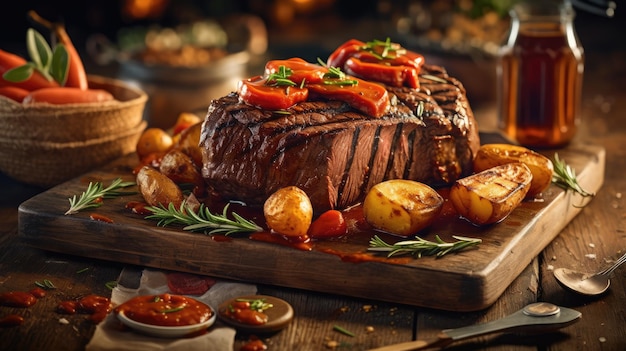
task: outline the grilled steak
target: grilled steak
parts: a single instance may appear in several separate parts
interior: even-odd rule
[[[479,145],[478,129],[461,82],[447,75],[443,67],[424,65],[419,76],[420,89],[404,87],[386,87],[392,99],[390,110],[381,118],[373,118],[354,109],[344,102],[312,99],[296,104],[283,113],[268,111],[241,102],[236,92],[212,101],[203,125],[200,146],[203,152],[203,176],[209,186],[226,199],[243,201],[251,205],[261,205],[271,193],[282,187],[293,185],[300,187],[309,195],[316,213],[331,209],[343,209],[363,200],[368,190],[375,184],[385,180],[399,178],[416,180],[436,187],[448,185],[471,172],[473,157]]]

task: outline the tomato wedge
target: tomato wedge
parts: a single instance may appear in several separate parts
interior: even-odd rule
[[[335,210],[328,210],[320,215],[317,219],[312,222],[308,230],[309,237],[316,239],[330,238],[344,236],[347,232],[347,225],[342,212]]]

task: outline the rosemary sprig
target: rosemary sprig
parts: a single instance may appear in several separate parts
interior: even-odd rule
[[[333,328],[333,330],[337,331],[343,334],[354,338],[355,334],[348,330],[338,325],[334,325]]]
[[[358,80],[354,79],[348,79],[346,75],[340,68],[336,67],[328,67],[318,56],[318,64],[328,69],[328,72],[323,75],[323,84],[328,85],[332,85],[349,86],[358,85]]]
[[[213,213],[202,203],[196,212],[184,201],[178,209],[171,202],[168,207],[162,206],[150,206],[145,208],[153,213],[145,218],[150,219],[154,219],[158,220],[157,225],[164,227],[175,223],[184,225],[183,230],[198,232],[203,232],[206,234],[222,234],[227,235],[235,233],[258,232],[264,230],[253,222],[248,220],[233,212],[231,213],[234,220],[229,219],[227,211],[230,204],[227,204],[224,208],[221,215]]]
[[[279,68],[278,72],[273,73],[269,75],[266,81],[266,85],[273,86],[296,86],[297,84],[293,81],[288,78],[292,75],[292,69],[282,65]]]
[[[436,234],[436,242],[430,241],[417,237],[413,240],[400,241],[394,244],[389,244],[376,235],[370,241],[369,251],[388,252],[387,257],[398,255],[405,255],[409,254],[418,258],[425,256],[430,256],[435,255],[439,257],[449,253],[459,251],[469,247],[477,245],[483,241],[480,239],[458,236],[452,236],[458,241],[454,242],[445,242]]]
[[[104,188],[102,182],[90,182],[86,190],[78,197],[75,195],[69,199],[70,207],[65,213],[65,215],[75,214],[83,209],[100,207],[102,203],[101,199],[114,197],[122,195],[134,194],[134,192],[121,192],[117,190],[134,185],[136,184],[133,182],[123,182],[121,178],[116,178],[108,187]]]
[[[577,177],[575,172],[564,160],[560,159],[557,153],[555,153],[553,162],[554,170],[552,181],[554,184],[566,190],[571,190],[579,194],[584,197],[588,197],[595,196],[595,194],[585,191],[578,182]]]
[[[388,37],[385,41],[377,40],[370,41],[366,42],[362,49],[371,53],[379,59],[394,58],[398,56],[402,55],[406,53],[406,49],[402,48],[399,44],[391,42],[391,39]]]
[[[45,278],[42,282],[38,281],[35,282],[35,286],[36,285],[39,287],[47,290],[52,289],[56,289],[56,286],[50,280],[46,279]]]

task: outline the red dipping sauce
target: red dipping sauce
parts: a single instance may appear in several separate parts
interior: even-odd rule
[[[116,314],[122,313],[129,318],[137,322],[153,325],[162,326],[184,326],[197,324],[205,322],[213,316],[214,312],[209,306],[197,300],[180,295],[166,294],[158,295],[144,295],[135,297],[118,306],[114,310]]]

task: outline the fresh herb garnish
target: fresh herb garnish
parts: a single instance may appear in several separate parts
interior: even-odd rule
[[[105,283],[105,288],[106,286],[109,290],[113,290],[118,285],[117,281],[109,281]]]
[[[419,258],[423,256],[431,256],[435,255],[439,257],[449,253],[459,251],[469,247],[477,245],[483,241],[480,239],[470,238],[458,236],[452,236],[458,241],[454,242],[445,242],[436,234],[436,242],[430,241],[417,237],[413,240],[400,241],[394,244],[389,244],[376,235],[370,241],[369,251],[384,252],[388,252],[387,257],[399,255],[411,255]]]
[[[56,287],[50,280],[46,279],[45,278],[42,282],[36,281],[35,284],[36,285],[44,289],[56,289]]]
[[[59,85],[64,86],[67,79],[67,74],[69,66],[69,55],[64,45],[60,44],[55,45],[54,51],[45,39],[40,33],[30,27],[27,31],[27,41],[26,39],[27,50],[31,60],[23,65],[11,69],[5,72],[2,76],[5,80],[13,82],[21,82],[30,78],[35,71],[39,72],[49,81],[56,81]]]
[[[340,326],[334,324],[333,329],[339,332],[348,336],[353,337],[355,336],[355,334]]]
[[[406,49],[402,48],[399,44],[390,42],[392,41],[388,37],[385,41],[377,40],[369,41],[361,48],[363,51],[367,51],[374,55],[379,59],[395,58],[402,55],[406,53]]]
[[[278,71],[269,75],[266,81],[266,85],[273,86],[296,86],[297,84],[288,78],[293,74],[292,69],[282,65],[280,65]]]
[[[418,105],[415,112],[417,117],[422,117],[422,116],[424,112],[424,103],[423,101],[419,101]]]
[[[448,83],[445,79],[432,75],[428,74],[424,74],[420,76],[423,78],[428,79],[430,79],[429,80],[444,84]]]
[[[89,268],[87,267],[85,268],[83,268],[77,271],[76,270],[76,274],[80,274],[85,272],[89,270]]]
[[[340,68],[336,67],[328,67],[318,56],[318,63],[322,66],[327,68],[328,72],[323,75],[323,84],[327,85],[331,85],[350,86],[358,85],[358,80],[354,79],[348,79],[345,74]]]
[[[175,307],[170,309],[166,309],[159,311],[162,313],[172,313],[180,311],[184,309],[186,307],[183,305],[181,306]]]
[[[102,182],[90,182],[86,190],[77,198],[76,194],[71,198],[69,198],[70,208],[65,213],[65,215],[75,214],[83,209],[101,207],[103,198],[109,198],[124,195],[134,194],[134,192],[119,192],[118,189],[125,188],[136,184],[133,182],[123,182],[121,178],[116,178],[108,187],[104,188]]]
[[[552,181],[554,184],[566,190],[571,190],[579,194],[584,197],[591,197],[596,195],[585,191],[578,182],[577,177],[575,172],[564,160],[560,159],[557,153],[555,153],[553,162],[554,170]]]
[[[261,312],[273,307],[273,304],[265,302],[265,299],[249,299],[239,298],[235,300],[238,302],[248,302],[250,305],[250,309],[254,311]]]
[[[235,233],[256,232],[262,231],[263,228],[233,212],[232,213],[233,220],[229,219],[227,211],[230,204],[227,204],[224,208],[221,215],[212,213],[204,204],[201,204],[196,212],[184,202],[177,209],[171,202],[168,207],[162,206],[150,206],[145,208],[153,213],[145,218],[150,219],[154,219],[158,220],[157,225],[164,227],[171,224],[180,224],[184,225],[183,230],[198,232],[203,232],[206,234],[222,234],[227,235]]]

